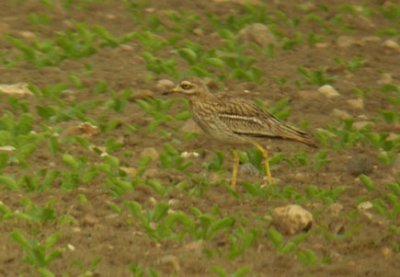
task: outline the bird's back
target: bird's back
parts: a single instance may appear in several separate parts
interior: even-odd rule
[[[297,141],[315,147],[316,145],[312,137],[300,130],[284,122],[279,120],[271,114],[265,111],[256,105],[244,99],[224,97],[218,97],[211,95],[208,97],[202,97],[202,99],[190,99],[190,103],[192,108],[193,117],[197,124],[208,134],[222,141],[236,143],[245,143],[247,140],[257,138],[277,138]]]

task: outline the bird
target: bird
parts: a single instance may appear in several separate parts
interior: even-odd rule
[[[277,139],[293,141],[302,143],[312,147],[317,147],[317,144],[312,136],[278,119],[273,115],[250,101],[246,99],[229,97],[230,96],[218,96],[210,92],[205,82],[199,78],[195,77],[180,81],[178,85],[170,90],[169,93],[177,93],[185,95],[188,100],[193,119],[202,130],[212,138],[232,146],[233,162],[231,185],[232,190],[236,190],[239,165],[239,155],[237,149],[238,145],[253,145],[262,153],[264,161],[265,172],[267,176],[267,180],[269,184],[273,184],[269,161],[269,153],[261,144],[260,140],[265,139]]]

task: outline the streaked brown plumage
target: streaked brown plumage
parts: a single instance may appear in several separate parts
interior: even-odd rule
[[[252,144],[258,148],[263,154],[265,161],[265,168],[269,183],[272,183],[272,178],[270,172],[268,158],[268,153],[257,141],[263,138],[282,139],[295,141],[303,143],[316,148],[313,138],[304,132],[293,127],[279,120],[253,103],[250,103],[243,99],[224,97],[218,97],[209,92],[208,88],[202,80],[194,78],[189,80],[185,80],[172,90],[172,92],[182,93],[188,97],[194,121],[203,129],[203,131],[212,137],[223,142],[235,145],[240,144]],[[234,160],[232,183],[232,187],[235,188],[236,184],[239,161],[238,155],[235,147],[233,152]]]

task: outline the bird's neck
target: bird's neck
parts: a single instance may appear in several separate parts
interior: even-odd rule
[[[216,96],[209,92],[203,92],[205,93],[191,95],[189,98],[189,103],[192,104],[199,102],[207,101],[211,101],[215,102],[219,100],[218,99]]]

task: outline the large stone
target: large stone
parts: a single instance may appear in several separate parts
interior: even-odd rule
[[[274,209],[272,215],[272,222],[277,229],[283,233],[290,235],[308,231],[312,227],[313,219],[312,214],[300,206],[298,205],[286,205],[288,206],[279,207]]]

